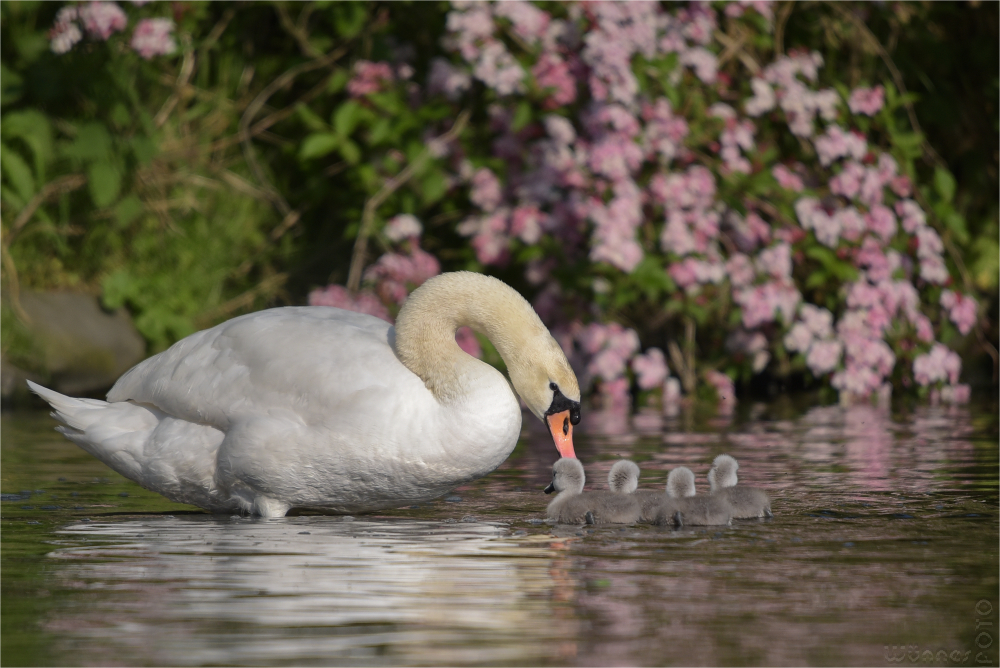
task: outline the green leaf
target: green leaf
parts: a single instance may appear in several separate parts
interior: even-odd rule
[[[54,159],[54,145],[51,125],[47,117],[42,113],[36,110],[31,109],[5,114],[0,129],[0,135],[7,141],[17,138],[25,142],[32,151],[35,165],[35,176],[39,185],[45,181],[46,166]]]
[[[115,207],[115,216],[116,222],[119,228],[123,228],[127,226],[139,216],[144,211],[144,206],[139,198],[134,194],[130,194],[121,200]]]
[[[67,157],[88,161],[107,159],[111,152],[112,144],[111,136],[104,125],[97,122],[90,122],[80,127],[74,141],[63,150]]]
[[[105,208],[116,200],[120,191],[121,183],[121,175],[118,169],[111,163],[107,161],[98,161],[90,164],[87,170],[89,191],[93,202],[99,208]]]
[[[361,151],[357,144],[347,138],[341,140],[339,148],[340,152],[348,163],[353,165],[359,163],[361,156]]]
[[[329,127],[322,119],[322,118],[302,103],[295,104],[296,113],[306,126],[310,130],[314,132],[329,132]]]
[[[892,143],[908,157],[916,157],[921,154],[924,138],[920,133],[912,132],[910,133],[896,133],[891,136]]]
[[[940,196],[947,202],[951,201],[954,195],[956,187],[956,182],[954,178],[948,170],[941,167],[936,167],[934,174],[934,182],[935,188]]]
[[[833,251],[827,248],[820,246],[811,246],[804,251],[807,256],[820,262],[829,274],[842,281],[847,281],[854,280],[857,276],[857,269],[850,263],[839,259]]]
[[[133,155],[138,162],[142,165],[148,165],[157,152],[157,148],[153,141],[147,136],[137,134],[131,138],[130,142]]]
[[[380,109],[392,116],[401,116],[407,112],[399,97],[395,92],[386,91],[369,94],[367,99]]]
[[[954,234],[959,243],[964,244],[968,242],[969,238],[969,234],[965,220],[963,216],[953,210],[951,210],[947,215],[943,217],[943,221],[948,229]]]
[[[11,185],[17,194],[26,202],[35,194],[35,181],[32,171],[25,160],[16,152],[7,146],[0,144],[0,169],[2,169],[3,176]]]
[[[334,112],[333,121],[335,132],[343,138],[350,136],[356,126],[359,119],[359,112],[361,108],[357,102],[351,100],[343,104]]]
[[[341,139],[337,134],[323,132],[325,133],[315,133],[307,136],[301,145],[299,153],[300,159],[305,160],[321,157],[326,155],[338,148],[341,143]]]
[[[367,18],[367,3],[361,2],[338,2],[331,6],[332,17],[334,25],[339,35],[346,38],[350,38],[359,33],[364,26]]]
[[[345,68],[339,68],[331,76],[327,86],[327,91],[331,93],[337,93],[345,87],[350,78],[350,74]]]
[[[377,145],[389,138],[392,130],[392,122],[387,118],[380,118],[372,128],[369,134],[368,140],[371,145]]]
[[[16,102],[23,94],[23,79],[20,75],[6,67],[7,66],[0,62],[0,105],[7,105]]]
[[[511,128],[513,132],[517,132],[524,128],[531,120],[532,112],[530,104],[526,101],[522,101],[517,107],[511,124]]]
[[[635,268],[631,274],[633,280],[646,294],[651,301],[657,301],[660,294],[671,292],[674,286],[672,281],[662,267],[660,263],[654,256],[646,255],[643,259]]]
[[[442,198],[447,191],[447,181],[443,173],[437,169],[432,169],[423,179],[420,191],[424,204],[428,206],[433,204]]]
[[[106,275],[101,282],[102,290],[102,303],[106,308],[114,310],[123,307],[133,292],[134,279],[129,274],[127,270],[123,268],[112,272]]]
[[[814,289],[825,285],[828,281],[828,276],[825,271],[817,270],[812,273],[807,277],[805,285],[806,289]]]

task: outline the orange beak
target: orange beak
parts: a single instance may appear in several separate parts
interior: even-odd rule
[[[576,458],[572,438],[572,433],[573,427],[570,420],[570,411],[566,410],[558,413],[550,414],[545,418],[556,447],[562,458]]]

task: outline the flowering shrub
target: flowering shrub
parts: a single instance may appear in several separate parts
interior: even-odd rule
[[[107,306],[129,305],[141,332],[158,348],[197,328],[251,308],[302,301],[351,308],[391,321],[409,292],[443,268],[493,272],[528,295],[573,362],[584,385],[609,407],[660,396],[671,411],[684,393],[716,397],[724,411],[754,378],[789,379],[838,393],[843,401],[887,400],[895,389],[955,402],[968,398],[958,354],[995,339],[996,221],[963,217],[974,184],[958,183],[918,132],[909,95],[876,67],[846,68],[828,25],[819,34],[790,29],[789,14],[803,24],[869,12],[879,20],[951,10],[942,5],[714,3],[516,2],[403,5],[352,3],[187,3],[159,4],[99,2],[52,5],[5,4],[5,59],[3,177],[5,277],[16,267],[29,287],[79,286],[102,293]],[[463,330],[459,342],[491,362],[499,361],[489,346]],[[8,36],[33,24],[46,27],[33,42]],[[62,109],[40,93],[62,89]],[[45,85],[19,86],[41,75]]]
[[[704,348],[696,364],[719,397],[732,401],[732,380],[767,371],[787,374],[801,369],[837,389],[845,401],[888,396],[892,388],[957,386],[960,361],[937,340],[952,337],[949,321],[965,336],[977,322],[977,302],[954,279],[941,239],[916,195],[913,140],[895,127],[903,102],[890,82],[851,90],[822,85],[824,60],[819,53],[794,50],[757,69],[720,65],[713,35],[727,24],[768,35],[774,20],[769,2],[738,3],[720,7],[601,2],[561,5],[550,13],[526,2],[488,3],[454,2],[445,43],[454,59],[435,63],[434,89],[453,99],[468,91],[470,78],[483,84],[494,137],[489,151],[465,142],[459,170],[478,213],[458,225],[484,267],[520,264],[528,281],[540,287],[536,306],[584,370],[584,384],[596,381],[609,402],[622,403],[632,371],[639,391],[662,387],[668,379],[664,352],[653,346],[642,354],[636,333],[612,322],[631,307],[649,307],[645,317],[668,316],[660,328],[640,327],[661,340],[671,321],[693,320],[699,328],[725,331],[727,353]],[[551,307],[580,287],[585,277],[599,309],[584,307],[570,314]],[[949,198],[947,176],[938,175],[937,197]],[[547,249],[543,256],[519,262],[535,244]],[[953,400],[967,395],[967,388],[947,392]],[[686,390],[695,391],[690,370]]]

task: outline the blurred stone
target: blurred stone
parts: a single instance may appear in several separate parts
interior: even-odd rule
[[[109,389],[118,377],[144,358],[146,345],[134,326],[128,313],[123,309],[110,313],[101,308],[95,296],[68,292],[37,293],[22,290],[19,302],[29,321],[22,324],[32,340],[32,351],[17,351],[28,357],[26,365],[39,373],[28,372],[10,363],[5,356],[2,360],[2,395],[6,398],[26,390],[25,379],[41,382],[60,392],[72,395]]]

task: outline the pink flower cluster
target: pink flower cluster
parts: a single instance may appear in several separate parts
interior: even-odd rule
[[[493,20],[500,15],[493,12],[494,5],[478,2],[452,3],[455,10],[448,14],[447,27],[449,32],[448,45],[462,53],[463,58],[472,64],[472,75],[502,96],[524,91],[524,71],[507,49],[503,41],[494,36],[496,26]],[[518,1],[523,7],[513,12],[540,12],[532,6]],[[523,31],[529,22],[520,22]],[[510,15],[510,11],[501,10]]]
[[[821,55],[792,49],[751,78],[743,100],[733,95],[732,76],[719,73],[714,38],[720,11],[735,19],[751,6],[767,18],[772,14],[767,3],[673,6],[650,3],[567,3],[560,19],[531,4],[457,2],[449,16],[446,46],[457,55],[456,62],[433,64],[434,90],[455,99],[475,76],[501,96],[518,96],[543,112],[526,125],[513,125],[515,99],[491,105],[492,157],[503,162],[475,169],[465,160],[461,171],[476,212],[459,225],[484,266],[509,263],[515,243],[534,245],[551,235],[562,254],[527,262],[526,278],[540,289],[534,303],[550,322],[567,321],[570,301],[553,278],[555,266],[588,260],[601,266],[594,294],[612,294],[621,275],[649,266],[662,266],[680,291],[667,299],[702,308],[717,295],[740,308],[740,327],[727,338],[727,348],[760,373],[783,342],[818,377],[828,377],[844,398],[888,397],[897,353],[934,345],[936,323],[924,312],[927,284],[945,285],[950,281],[941,239],[911,196],[913,187],[892,156],[871,145],[849,122],[856,114],[874,116],[886,102],[882,86],[856,89],[846,102],[833,88],[818,89]],[[657,350],[639,354],[640,345],[591,349],[597,332],[577,322],[568,325],[568,340],[606,396],[625,397],[628,361],[640,387],[675,387]],[[832,311],[803,302],[798,282],[808,280],[811,290],[821,269],[842,290],[828,297],[839,305]],[[942,295],[943,312],[966,334],[975,323],[976,307],[972,297]],[[685,88],[696,87],[709,108],[684,117],[661,91],[668,85],[685,101]],[[777,186],[759,195],[733,188],[732,173],[753,174],[768,169]],[[774,146],[767,133],[789,132],[807,140],[795,154],[776,156],[757,145]],[[666,54],[677,54],[677,67],[661,83],[647,74]],[[856,282],[828,272],[830,262],[850,263],[858,272]],[[590,305],[584,318],[601,319],[600,311]],[[790,205],[796,213],[793,221],[784,213]],[[521,62],[503,60],[516,51]],[[609,325],[591,325],[606,333]]]
[[[632,360],[632,368],[635,373],[638,386],[645,390],[661,387],[670,374],[663,352],[657,348],[650,348],[644,354],[636,355]]]
[[[790,131],[797,136],[808,137],[814,133],[814,120],[817,115],[827,121],[835,121],[841,98],[832,88],[814,91],[807,87],[806,82],[814,82],[817,78],[818,69],[823,63],[822,55],[814,52],[792,54],[782,57],[764,69],[761,77],[752,80],[751,85],[754,95],[743,107],[749,116],[760,116],[778,106],[783,111]]]
[[[373,62],[365,60],[359,60],[354,65],[354,76],[347,84],[346,88],[350,96],[357,98],[366,96],[378,92],[394,81],[395,75],[389,63],[383,62]]]
[[[308,296],[308,305],[313,306],[328,306],[368,314],[387,321],[393,322],[389,312],[376,295],[369,291],[361,291],[356,295],[352,295],[346,287],[334,284],[312,290]]]
[[[852,113],[873,116],[881,109],[884,104],[885,92],[883,87],[879,85],[872,88],[859,88],[852,91],[848,101],[849,107]]]
[[[54,25],[50,31],[50,47],[53,52],[59,54],[66,53],[78,42],[82,39],[83,35],[76,22],[82,23],[88,35],[95,39],[106,40],[115,32],[124,30],[127,25],[127,16],[115,2],[94,1],[77,6],[64,6],[57,14]]]
[[[748,154],[755,149],[754,137],[755,127],[750,120],[738,120],[735,110],[731,107],[723,103],[714,103],[709,110],[709,115],[722,119],[724,123],[724,129],[720,136],[720,155],[723,160],[724,172],[738,172],[749,174],[751,170],[751,164],[741,153],[741,149]]]
[[[953,385],[957,384],[961,368],[961,361],[957,354],[940,343],[936,343],[928,353],[919,356],[914,359],[913,366],[914,379],[920,386],[927,386],[939,382]]]
[[[940,299],[941,306],[948,310],[949,318],[958,328],[962,335],[968,334],[976,323],[977,317],[977,304],[974,298],[956,293],[949,290],[943,290]]]
[[[80,23],[91,38],[106,41],[116,32],[124,31],[128,23],[127,15],[116,3],[97,0],[74,6],[66,6],[60,9],[49,33],[50,47],[55,54],[65,54],[84,38]],[[130,45],[142,58],[150,59],[158,55],[168,55],[176,52],[176,44],[173,37],[174,22],[166,17],[139,20],[134,30]]]
[[[167,18],[140,19],[135,29],[131,43],[132,48],[142,57],[148,60],[159,55],[169,55],[175,52],[177,47],[173,38],[174,22]]]

